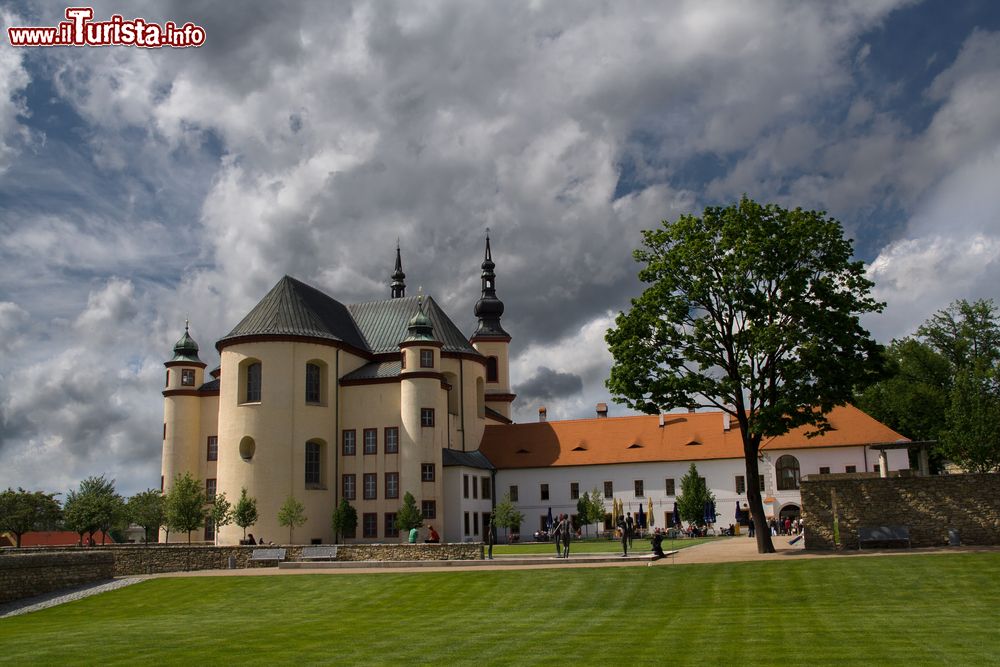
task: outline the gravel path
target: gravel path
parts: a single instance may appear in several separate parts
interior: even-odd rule
[[[42,595],[15,601],[0,605],[0,619],[43,609],[108,591],[117,589],[149,579],[145,576],[136,576],[134,577],[122,577],[110,581],[87,584]]]

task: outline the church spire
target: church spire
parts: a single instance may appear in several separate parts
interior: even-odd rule
[[[405,296],[405,274],[402,270],[401,261],[400,248],[398,238],[396,251],[395,266],[393,274],[391,275],[392,281],[390,285],[391,289],[391,298],[401,298]]]
[[[510,337],[500,324],[500,319],[504,311],[504,304],[496,297],[495,278],[495,265],[492,259],[489,232],[487,228],[484,262],[481,266],[482,270],[482,294],[480,300],[476,303],[474,312],[479,321],[477,329],[472,338],[483,337]]]

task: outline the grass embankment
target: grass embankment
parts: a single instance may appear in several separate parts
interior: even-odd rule
[[[0,622],[0,654],[6,664],[266,664],[557,664],[570,661],[576,664],[879,664],[998,664],[1000,652],[1000,554],[949,554],[644,567],[394,574],[170,578],[156,580]]]

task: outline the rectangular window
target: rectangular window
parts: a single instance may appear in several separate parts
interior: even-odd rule
[[[511,485],[509,488],[509,497],[512,502],[518,502],[518,485]]]
[[[644,497],[644,480],[634,480],[634,491],[636,497]]]
[[[845,466],[845,472],[848,473],[856,473],[858,468],[854,465],[847,465],[849,466]]]
[[[401,356],[401,369],[406,369],[406,351],[404,350],[400,352]]]
[[[421,503],[421,511],[423,519],[436,519],[436,501],[432,500],[423,500]]]
[[[217,461],[218,457],[218,436],[208,436],[207,441],[207,461]]]
[[[540,484],[540,499],[544,501],[549,500],[549,489],[548,484]]]
[[[613,498],[613,481],[604,481],[604,496],[607,500]]]
[[[384,534],[387,538],[396,536],[399,532],[396,526],[396,513],[388,512],[384,516]]]
[[[344,430],[342,437],[343,444],[342,445],[342,451],[344,456],[354,456],[356,453],[356,430],[353,429],[349,430]]]
[[[195,382],[195,371],[192,369],[181,369],[181,386],[194,386]]]
[[[398,427],[386,427],[384,430],[385,452],[386,454],[398,453],[399,447],[399,431]]]
[[[251,363],[246,369],[246,402],[261,402],[261,363]]]
[[[434,351],[431,349],[420,349],[420,368],[433,368],[434,364]]]
[[[367,428],[363,430],[363,450],[365,455],[372,455],[377,454],[377,429],[373,428]]]
[[[472,477],[472,498],[477,500],[479,496],[478,491],[478,485],[479,477]]]
[[[874,464],[873,468],[873,472],[878,474],[879,472],[880,474],[880,464]]]
[[[215,530],[214,521],[211,516],[205,516],[204,535],[204,540],[207,541],[214,542],[215,536]]]
[[[342,477],[342,494],[344,499],[351,500],[356,500],[356,474],[344,474]]]
[[[737,494],[741,494],[745,493],[745,475],[735,475],[735,489]]]
[[[463,498],[467,499],[470,497],[469,492],[470,485],[469,484],[469,475],[463,475]]]
[[[206,481],[206,498],[207,502],[214,502],[215,497],[217,488],[217,479],[213,478],[207,478]]]
[[[759,489],[762,494],[765,490],[765,478],[763,474],[759,474]]]
[[[570,482],[570,499],[574,500],[579,499],[579,482]]]
[[[491,499],[491,480],[487,477],[483,477],[481,481],[482,497],[484,499]]]
[[[305,444],[305,483],[307,487],[318,487],[321,483],[321,444],[310,441]]]
[[[421,466],[421,480],[424,482],[431,482],[435,481],[435,464],[431,463],[422,463]]]
[[[315,364],[306,364],[305,399],[307,403],[320,403],[321,399],[320,393],[321,385],[321,369],[319,365]]]
[[[432,408],[421,408],[421,427],[434,427],[435,423],[435,410]]]
[[[473,520],[473,535],[479,535],[479,514],[474,512],[472,516]]]
[[[470,535],[470,517],[469,512],[464,512],[464,535]]]
[[[377,529],[377,513],[363,513],[363,538],[378,538]]]
[[[395,499],[399,497],[399,472],[387,472],[385,475],[385,497],[389,499]]]
[[[169,368],[166,372],[166,376],[165,387],[169,386],[170,370],[169,372]]]
[[[165,422],[163,425],[163,440],[166,440],[167,430],[167,426]]]
[[[675,496],[675,478],[665,478],[665,492],[667,496]]]
[[[826,475],[830,474],[830,467],[828,466],[820,466],[819,471],[820,475]]]
[[[366,500],[372,500],[377,498],[377,473],[365,473],[363,476],[363,498]]]

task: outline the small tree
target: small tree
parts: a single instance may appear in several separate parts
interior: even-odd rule
[[[158,534],[159,529],[165,522],[165,504],[162,492],[150,489],[131,496],[126,505],[126,512],[130,521],[144,528],[145,543],[149,543],[151,534]]]
[[[403,505],[398,511],[396,517],[396,525],[399,530],[404,531],[408,531],[413,528],[417,528],[423,526],[423,517],[417,505],[414,496],[409,492],[405,492]]]
[[[92,535],[99,529],[102,533],[102,544],[105,544],[107,534],[112,528],[121,527],[127,520],[125,500],[115,491],[115,480],[108,480],[105,475],[89,477],[83,480],[76,491],[71,491],[67,496],[67,504],[66,525],[76,532],[82,537],[85,532]]]
[[[258,515],[256,499],[248,496],[247,489],[243,487],[233,513],[233,517],[235,524],[243,529],[243,540],[246,541],[246,531],[248,527],[255,524],[258,519]]]
[[[14,533],[16,540],[16,547],[20,548],[23,534],[30,531],[51,529],[58,523],[62,515],[61,507],[53,494],[46,494],[42,492],[28,492],[21,488],[16,491],[9,488],[5,491],[0,492],[0,530],[5,530]]]
[[[214,529],[214,541],[217,546],[220,528],[233,522],[234,518],[234,512],[232,508],[232,504],[227,499],[225,492],[218,492],[215,496],[209,515],[213,521]]]
[[[502,527],[511,531],[519,528],[524,520],[524,514],[518,511],[510,498],[510,494],[506,493],[501,500],[494,508],[493,513],[493,521],[495,526]]]
[[[201,481],[193,478],[189,472],[177,475],[171,488],[166,497],[166,524],[171,530],[188,533],[188,544],[191,544],[191,532],[204,525],[206,497]]]
[[[598,524],[603,521],[606,510],[605,509],[603,494],[596,486],[589,494],[586,494],[587,501],[586,506],[587,511],[585,517],[582,516],[588,527],[589,532],[589,524]]]
[[[290,494],[278,512],[278,517],[279,525],[289,527],[289,544],[293,544],[293,532],[295,527],[303,525],[306,521],[304,505]]]
[[[340,503],[334,511],[332,519],[332,524],[335,534],[335,542],[339,541],[340,537],[346,535],[355,533],[358,519],[356,510],[346,499],[342,498]]]
[[[92,536],[98,529],[95,517],[97,513],[90,507],[94,499],[75,490],[70,490],[67,494],[64,509],[64,527],[75,532],[79,535],[79,545],[83,546],[84,535],[88,534]]]
[[[695,464],[691,463],[689,470],[681,480],[681,495],[676,499],[681,518],[691,524],[704,525],[704,515],[706,502],[714,502],[714,496],[707,488],[706,481],[699,474]]]

